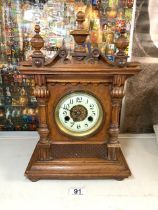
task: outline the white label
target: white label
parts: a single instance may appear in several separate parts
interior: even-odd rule
[[[85,195],[85,188],[75,187],[74,188],[70,188],[69,190],[69,194],[74,195]]]

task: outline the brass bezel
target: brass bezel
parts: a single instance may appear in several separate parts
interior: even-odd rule
[[[93,134],[98,130],[101,125],[103,121],[103,109],[101,104],[97,98],[93,95],[89,93],[88,93],[85,91],[76,91],[74,92],[68,93],[61,98],[57,104],[55,110],[55,121],[58,127],[61,131],[67,135],[74,137],[85,137],[89,136]],[[59,117],[59,109],[63,100],[65,100],[72,96],[77,96],[79,94],[84,94],[89,95],[89,96],[94,98],[95,101],[98,106],[99,110],[99,117],[97,123],[90,129],[86,131],[79,132],[71,131],[63,126],[64,125],[60,122]]]

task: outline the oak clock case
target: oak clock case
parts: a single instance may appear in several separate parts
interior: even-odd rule
[[[33,153],[27,168],[24,174],[32,181],[36,181],[42,179],[96,179],[109,178],[121,180],[131,175],[130,170],[122,153],[118,138],[119,130],[119,120],[122,99],[124,95],[124,84],[126,79],[137,73],[141,70],[139,64],[135,62],[127,62],[127,57],[124,52],[128,44],[123,34],[118,39],[115,44],[119,50],[115,57],[115,62],[110,61],[96,48],[92,49],[91,53],[88,53],[85,48],[85,41],[89,31],[83,30],[84,14],[79,11],[77,15],[78,26],[77,30],[70,32],[76,43],[76,47],[71,55],[71,60],[67,50],[64,44],[52,59],[46,60],[42,52],[40,51],[44,44],[43,40],[39,33],[41,28],[36,24],[35,28],[36,35],[31,39],[31,45],[35,50],[32,55],[32,61],[23,62],[19,68],[22,74],[30,75],[34,76],[36,86],[34,90],[34,95],[37,99],[39,108],[39,131],[40,138]]]

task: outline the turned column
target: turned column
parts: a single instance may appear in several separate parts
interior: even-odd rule
[[[119,149],[120,145],[118,139],[119,130],[120,118],[120,112],[122,103],[122,99],[124,95],[124,84],[126,79],[126,75],[121,75],[117,74],[119,75],[114,75],[113,80],[113,82],[111,94],[111,103],[112,105],[111,122],[109,131],[110,137],[108,145],[108,159],[111,160],[116,160],[117,158],[116,153],[117,155],[117,150]],[[128,39],[125,36],[125,29],[123,29],[122,28],[120,37],[115,41],[115,45],[118,49],[118,51],[115,57],[115,61],[114,62],[116,66],[121,68],[126,66],[127,64],[127,60],[128,56],[125,54],[125,50],[127,47],[129,43]]]
[[[39,115],[39,126],[38,130],[40,137],[40,138],[39,142],[42,144],[47,144],[48,142],[48,136],[49,132],[46,118],[47,112],[47,103],[49,94],[49,90],[48,92],[45,82],[45,76],[41,75],[35,75],[35,82],[36,86],[34,90],[34,95],[37,99],[38,103]]]
[[[122,99],[124,95],[124,85],[126,78],[126,76],[124,75],[115,75],[113,81],[113,85],[111,93],[111,99],[112,107],[111,116],[111,120],[109,132],[110,136],[108,144],[108,159],[111,160],[115,160],[117,159],[116,154],[118,148],[119,150],[120,144],[118,138],[119,131],[120,117],[120,112],[122,103]]]
[[[45,75],[34,75],[35,83],[36,85],[34,89],[34,95],[37,99],[38,103],[39,115],[39,126],[38,130],[40,137],[40,139],[37,146],[38,146],[38,152],[39,150],[38,159],[41,160],[45,160],[50,159],[50,142],[48,137],[49,133],[49,131],[47,123],[47,102],[49,94],[49,92],[47,88]],[[34,37],[32,38],[31,43],[32,46],[35,50],[32,55],[32,65],[33,67],[37,67],[39,68],[44,66],[45,58],[42,52],[41,53],[41,49],[44,45],[44,41],[42,37],[41,37],[39,33],[40,32],[40,28],[37,24],[35,27],[35,31],[36,33]]]

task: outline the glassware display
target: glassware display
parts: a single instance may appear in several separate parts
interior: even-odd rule
[[[50,0],[0,0],[0,67],[1,71],[0,82],[0,130],[34,130],[38,127],[37,111],[37,102],[33,95],[34,82],[33,78],[28,77],[18,74],[15,67],[20,64],[20,62],[27,59],[31,59],[32,50],[30,41],[34,33],[34,27],[36,24],[40,25],[41,31],[41,35],[45,42],[43,51],[46,56],[46,59],[54,56],[63,43],[69,52],[73,52],[76,46],[75,45],[74,38],[70,34],[76,27],[76,14],[80,11],[84,12],[86,16],[85,17],[84,27],[89,33],[85,43],[87,52],[91,52],[93,48],[98,47],[103,54],[111,61],[114,61],[114,56],[118,51],[118,50],[115,44],[116,40],[121,34],[122,30],[125,31],[124,35],[130,41],[131,24],[133,5],[133,0]],[[128,47],[125,54],[128,56]]]

